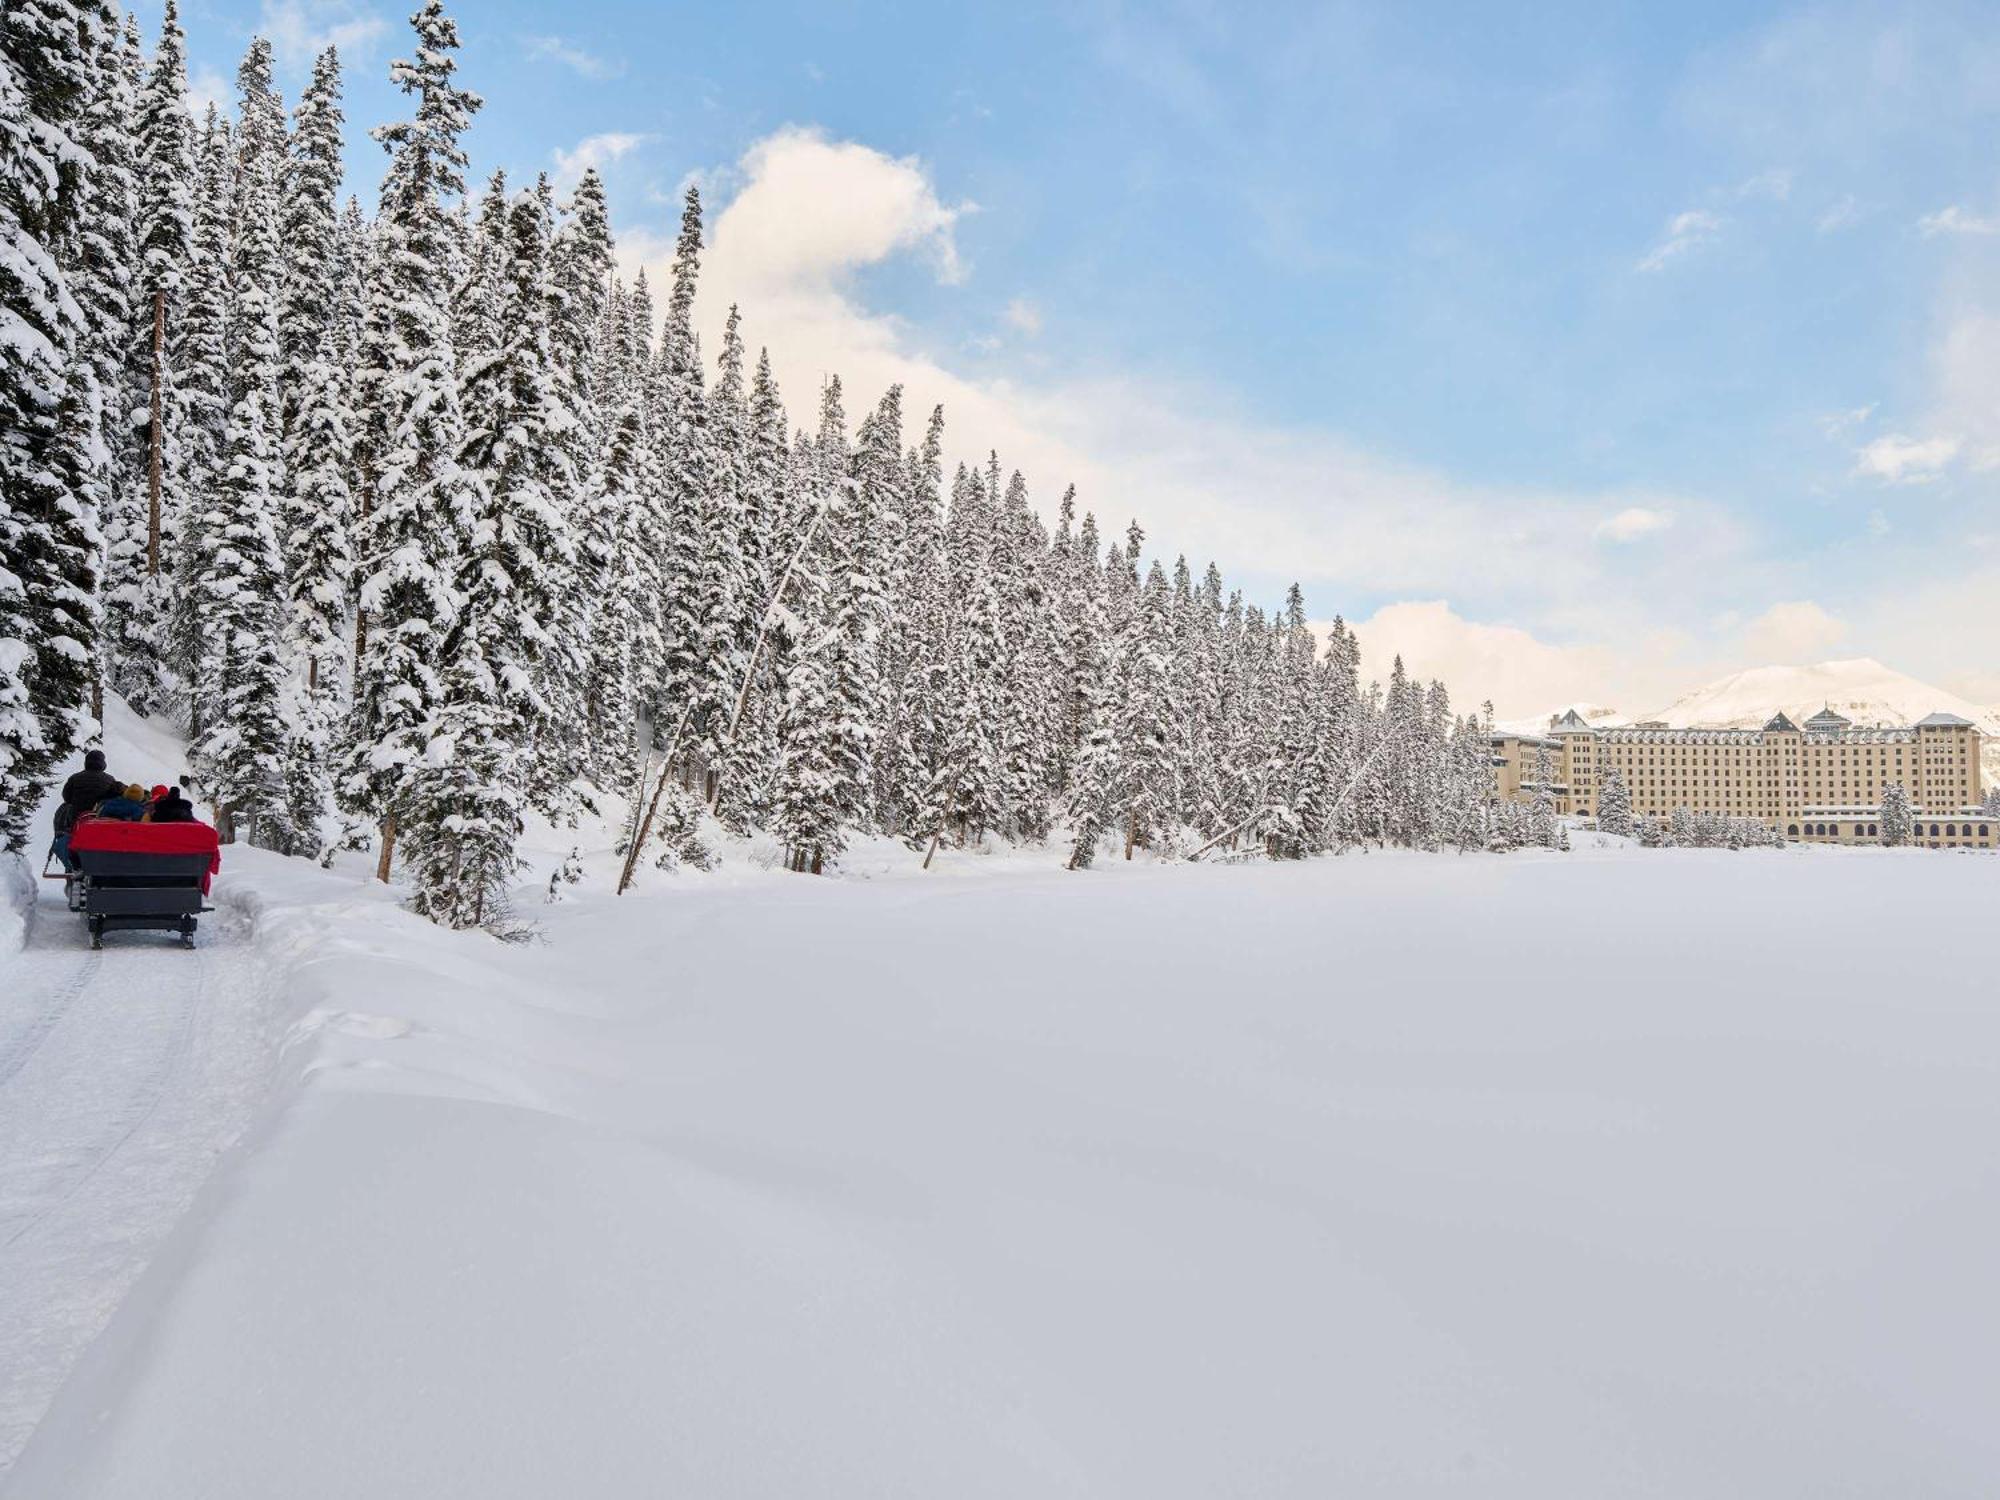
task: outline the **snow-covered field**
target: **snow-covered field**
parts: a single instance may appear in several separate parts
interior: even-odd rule
[[[82,935],[45,892],[25,950],[0,955],[0,1337],[18,1427],[55,1397],[0,1490],[11,1498],[834,1496],[1973,1496],[1999,1481],[2000,1001],[1991,936],[2000,865],[1993,857],[1889,851],[1641,852],[1583,837],[1571,856],[1351,856],[1298,866],[1057,868],[1045,852],[989,859],[870,850],[849,879],[811,880],[735,864],[717,876],[651,876],[637,895],[611,898],[606,853],[525,947],[426,928],[358,875],[233,849],[221,885],[241,902],[195,956],[130,937],[89,976]],[[252,1122],[184,1213],[200,1152]],[[196,1018],[164,1082],[159,1059],[185,1009]],[[58,1393],[54,1376],[109,1315]]]

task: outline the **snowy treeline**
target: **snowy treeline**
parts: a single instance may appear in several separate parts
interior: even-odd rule
[[[702,350],[692,327],[702,248],[701,202],[690,189],[669,286],[615,277],[605,188],[593,171],[560,203],[549,182],[469,184],[462,135],[482,102],[455,79],[456,27],[436,0],[417,11],[412,59],[391,65],[408,117],[373,130],[389,161],[373,215],[339,196],[343,121],[338,58],[328,49],[288,114],[261,39],[241,61],[235,117],[188,114],[185,41],[172,0],[151,53],[111,0],[13,0],[0,35],[0,832],[14,849],[54,767],[94,734],[104,687],[186,726],[201,787],[238,837],[297,854],[321,849],[330,807],[403,869],[418,909],[455,926],[487,921],[513,877],[524,815],[573,816],[601,791],[627,796],[668,859],[688,854],[705,809],[731,830],[775,833],[798,870],[824,870],[854,835],[891,834],[920,849],[984,839],[1053,840],[1075,867],[1105,852],[1255,847],[1282,858],[1361,844],[1483,847],[1494,834],[1485,726],[1395,667],[1387,686],[1365,684],[1350,631],[1313,632],[1298,589],[1269,613],[1205,572],[1147,557],[1137,523],[1111,538],[1065,494],[1051,529],[998,458],[947,472],[942,411],[905,413],[900,388],[851,413],[838,378],[826,381],[809,426],[795,432],[764,352],[753,357],[735,308],[719,349]],[[1555,842],[1554,819],[1532,809],[1522,841]]]
[[[1759,847],[1783,847],[1785,838],[1758,819],[1676,807],[1669,817],[1635,817],[1628,786],[1620,772],[1615,767],[1607,771],[1599,791],[1596,827],[1601,832],[1636,838],[1643,847],[1724,848],[1734,850]]]
[[[1736,849],[1785,846],[1784,836],[1758,819],[1694,810],[1681,805],[1668,818],[1648,817],[1638,823],[1637,836],[1643,847],[1714,848]]]

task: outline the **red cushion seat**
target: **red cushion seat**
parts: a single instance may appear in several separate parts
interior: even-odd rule
[[[71,851],[185,855],[208,854],[210,877],[221,867],[219,839],[214,827],[198,822],[143,823],[87,816],[76,822],[68,843]]]

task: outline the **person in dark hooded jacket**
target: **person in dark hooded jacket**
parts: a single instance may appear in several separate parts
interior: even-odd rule
[[[106,799],[123,793],[124,784],[107,773],[105,752],[95,748],[87,753],[83,770],[70,776],[65,782],[62,791],[62,802],[72,810],[72,818],[92,810]]]
[[[60,805],[56,811],[51,852],[68,871],[74,868],[68,848],[70,834],[77,819],[92,812],[107,799],[123,795],[124,785],[106,772],[107,759],[104,750],[94,749],[86,753],[84,770],[71,775],[64,783]]]

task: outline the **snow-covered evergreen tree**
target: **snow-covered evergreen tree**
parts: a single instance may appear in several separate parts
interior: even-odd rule
[[[457,627],[445,643],[446,673],[428,752],[413,770],[408,801],[420,815],[410,849],[418,909],[452,926],[478,925],[498,912],[518,864],[515,852],[526,806],[548,797],[551,690],[550,672],[560,644],[551,622],[562,612],[559,593],[572,557],[567,525],[551,480],[566,470],[567,458],[551,424],[558,410],[548,324],[550,217],[545,196],[533,190],[516,194],[507,211],[499,367],[503,406],[491,472],[459,562]]]
[[[1530,839],[1536,845],[1553,848],[1561,842],[1562,832],[1556,813],[1553,760],[1547,742],[1537,744],[1533,773],[1534,794],[1531,804]],[[1688,809],[1676,809],[1677,818]]]
[[[342,260],[338,225],[342,143],[341,75],[336,50],[329,46],[316,59],[310,81],[296,106],[285,166],[281,209],[284,279],[279,321],[283,360],[284,430],[288,467],[299,468],[295,437],[313,365],[324,359],[336,334],[334,324],[340,313]]]
[[[172,495],[162,494],[162,553],[173,560],[165,588],[165,618],[158,622],[166,660],[184,706],[190,734],[198,738],[210,723],[217,679],[209,653],[213,638],[199,612],[200,582],[211,566],[211,540],[204,518],[223,486],[226,464],[226,431],[232,400],[229,342],[230,293],[229,271],[234,151],[229,127],[211,104],[202,130],[190,260],[182,282],[180,315],[169,329],[169,359],[174,372],[172,430],[177,455]]]
[[[459,140],[481,100],[454,83],[457,30],[439,0],[427,0],[411,20],[418,40],[414,59],[391,64],[391,79],[416,102],[412,118],[374,131],[391,156],[376,225],[378,288],[363,358],[383,373],[371,396],[381,404],[379,452],[370,444],[369,510],[357,528],[358,603],[367,619],[338,787],[346,807],[384,823],[383,875],[387,874],[400,821],[413,838],[447,836],[446,811],[433,804],[412,820],[401,819],[405,771],[420,754],[440,694],[436,666],[441,641],[454,623],[456,604],[449,582],[482,502],[478,480],[457,462],[463,437],[446,299],[447,199],[463,192],[466,159]],[[421,889],[420,902],[438,893]]]
[[[69,279],[77,257],[78,215],[89,195],[88,158],[79,145],[103,17],[92,7],[61,0],[19,0],[0,18],[0,847],[20,850],[43,777],[92,731],[89,696],[95,662],[96,534],[92,498],[97,389],[89,356],[87,319]]]
[[[709,616],[718,598],[708,571],[710,480],[713,459],[703,372],[692,320],[702,244],[701,204],[697,188],[686,189],[667,310],[652,383],[648,425],[665,506],[665,527],[657,539],[664,587],[663,650],[658,682],[651,696],[656,725],[681,730],[674,752],[679,773],[690,774],[704,763],[697,747],[713,749],[716,715],[726,711],[726,693],[718,689],[704,644],[717,638],[718,623]]]
[[[137,527],[128,509],[141,491],[143,450],[136,442],[130,413],[145,402],[144,368],[133,365],[131,291],[139,272],[136,232],[137,194],[134,180],[136,93],[141,68],[137,32],[128,18],[121,27],[111,7],[100,4],[86,99],[77,137],[90,162],[76,218],[72,282],[84,325],[79,356],[89,361],[94,400],[81,439],[95,446],[87,502],[101,534],[127,544]],[[93,687],[99,694],[110,669],[113,637],[107,626],[108,608],[100,596]],[[122,612],[119,628],[131,626],[130,611]]]
[[[638,695],[643,663],[657,652],[656,604],[648,589],[644,519],[649,511],[641,492],[644,437],[638,404],[629,400],[620,404],[586,505],[593,533],[604,540],[604,561],[587,656],[590,763],[600,785],[621,790],[632,786],[636,772]]]
[[[1129,614],[1117,654],[1124,679],[1118,724],[1121,772],[1117,803],[1128,861],[1137,847],[1149,847],[1165,831],[1168,815],[1177,800],[1173,786],[1170,609],[1168,584],[1163,567],[1156,560]],[[1135,559],[1138,546],[1136,523],[1130,551]]]
[[[1900,782],[1892,782],[1883,787],[1880,811],[1880,841],[1886,847],[1901,847],[1910,844],[1914,835],[1914,817],[1912,805],[1906,787]]]
[[[848,639],[833,619],[824,559],[810,548],[794,570],[791,592],[803,630],[786,663],[777,728],[778,759],[771,794],[771,825],[794,871],[820,874],[845,848],[853,768],[847,763],[839,694]]]
[[[1607,772],[1599,791],[1597,821],[1599,831],[1630,838],[1634,831],[1633,814],[1630,793],[1622,775],[1615,767]]]
[[[793,620],[787,572],[802,541],[786,527],[792,512],[792,471],[786,439],[786,417],[767,351],[760,351],[746,406],[743,463],[743,552],[748,601],[757,614],[744,620],[753,659],[746,663],[742,715],[725,750],[718,814],[729,828],[748,829],[766,808],[771,774],[778,762],[778,726],[787,658],[795,638],[785,622]]]
[[[134,265],[126,285],[128,377],[114,406],[112,448],[130,454],[106,523],[105,650],[112,682],[139,714],[153,713],[166,699],[167,631],[175,548],[158,544],[185,507],[181,403],[178,397],[179,329],[185,315],[184,284],[192,266],[197,168],[193,125],[186,108],[185,42],[175,0],[168,0],[151,68],[135,84],[132,185]]]
[[[284,268],[280,229],[283,152],[282,123],[271,120],[269,45],[253,44],[239,74],[248,129],[240,139],[230,305],[232,405],[226,422],[222,480],[202,515],[203,565],[193,590],[207,645],[198,691],[211,710],[193,747],[194,760],[226,824],[262,847],[290,853],[316,841],[294,824],[289,779],[296,725],[288,710],[289,655],[284,636],[285,573],[277,539],[283,502],[281,305]]]
[[[1122,780],[1117,729],[1117,641],[1110,629],[1103,581],[1094,564],[1095,522],[1086,516],[1083,535],[1088,539],[1080,579],[1080,607],[1074,687],[1080,733],[1066,811],[1072,839],[1068,867],[1084,869],[1092,863],[1106,834],[1117,830],[1117,793]]]

